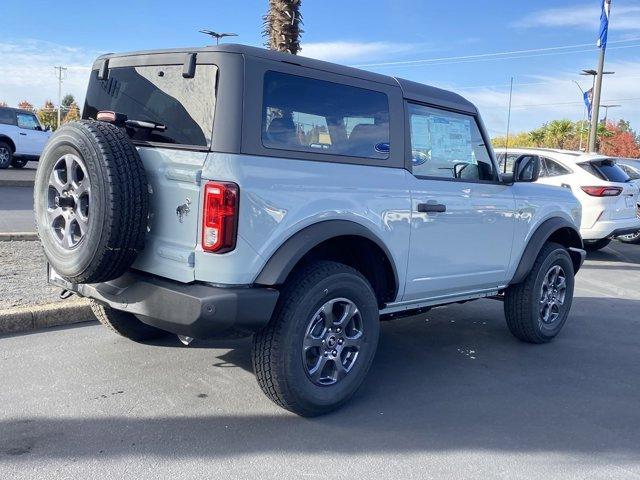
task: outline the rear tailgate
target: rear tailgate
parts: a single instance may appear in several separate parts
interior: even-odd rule
[[[600,180],[600,182],[594,182],[594,185],[600,185],[615,188],[621,190],[619,195],[602,197],[602,204],[605,210],[600,218],[603,220],[619,220],[635,218],[637,214],[636,207],[638,200],[639,188],[629,177],[624,170],[619,167],[613,159],[598,159],[577,164],[582,168]]]
[[[132,121],[127,124],[126,132],[136,147],[144,165],[149,185],[150,209],[145,249],[138,256],[132,268],[182,282],[189,282],[195,279],[195,251],[198,241],[200,194],[200,176],[211,143],[216,95],[217,67],[212,64],[197,64],[192,72],[182,63],[187,56],[182,54],[158,56],[128,56],[109,61],[107,76],[94,69],[91,74],[83,117],[96,119],[99,111],[114,111]],[[159,64],[169,59],[169,64]]]
[[[195,277],[194,269],[195,249],[197,242],[200,199],[200,174],[207,155],[205,152],[187,152],[173,149],[139,147],[138,151],[143,161],[149,185],[149,226],[145,248],[138,256],[132,268],[183,282],[193,281]]]

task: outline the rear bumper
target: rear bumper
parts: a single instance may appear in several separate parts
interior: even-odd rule
[[[581,229],[580,232],[584,240],[596,240],[632,233],[640,230],[640,218],[629,218],[629,219],[610,221],[606,221],[596,222],[592,228],[588,229]]]
[[[94,299],[115,309],[133,314],[145,323],[176,334],[197,338],[223,336],[231,334],[250,334],[259,330],[269,322],[277,301],[279,293],[276,289],[245,286],[233,287],[220,287],[199,283],[185,284],[132,272],[128,272],[120,278],[109,282],[94,284],[71,284],[50,274],[48,279],[51,283],[86,297]]]

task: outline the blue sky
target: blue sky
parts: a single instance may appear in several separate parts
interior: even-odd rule
[[[479,107],[492,135],[504,134],[506,126],[509,80],[514,77],[512,131],[529,129],[554,118],[580,119],[584,113],[576,80],[586,89],[590,87],[590,79],[578,75],[581,68],[595,68],[598,53],[595,43],[599,21],[599,0],[565,1],[495,1],[451,0],[444,2],[417,0],[303,0],[303,55],[335,61],[454,90],[475,102]],[[2,0],[0,11],[3,21],[0,37],[0,99],[12,105],[25,98],[38,106],[48,98],[57,99],[57,86],[53,66],[61,64],[69,67],[63,90],[82,99],[91,60],[101,53],[146,49],[205,45],[208,39],[196,31],[202,28],[239,33],[238,42],[253,45],[261,45],[262,16],[268,4],[268,0],[184,0],[180,2],[163,0],[109,0],[107,9],[104,2]],[[606,79],[602,101],[623,105],[610,111],[610,118],[627,118],[640,131],[640,0],[613,0],[606,68],[618,72]]]

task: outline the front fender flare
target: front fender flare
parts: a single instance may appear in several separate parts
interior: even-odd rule
[[[542,222],[531,237],[523,253],[514,275],[509,284],[516,284],[522,282],[530,272],[543,245],[557,232],[567,228],[570,233],[565,244],[573,260],[575,272],[578,271],[584,259],[584,253],[581,236],[579,232],[572,223],[561,217],[553,217]]]

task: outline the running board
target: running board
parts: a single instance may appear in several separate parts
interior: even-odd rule
[[[415,310],[420,310],[429,307],[441,306],[454,303],[460,303],[481,298],[492,297],[496,296],[505,287],[498,287],[485,290],[476,291],[459,294],[446,295],[432,298],[401,302],[388,303],[380,312],[381,316],[401,313],[405,314]]]

